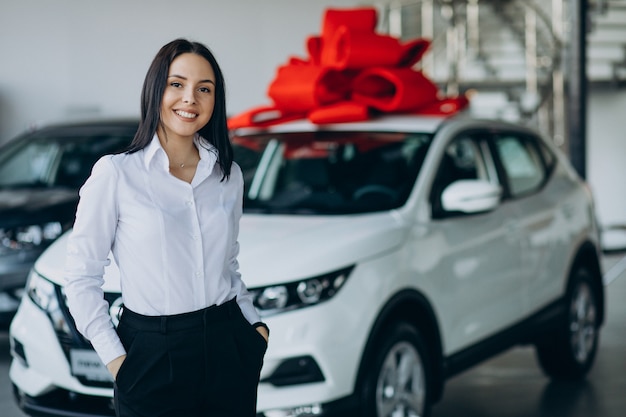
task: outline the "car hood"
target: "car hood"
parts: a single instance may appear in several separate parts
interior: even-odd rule
[[[17,189],[6,189],[0,190],[0,227],[10,227],[28,224],[32,222],[47,221],[65,221],[74,217],[75,207],[78,200],[78,194],[76,190],[72,190],[61,188],[21,188]]]
[[[390,251],[402,243],[407,231],[401,219],[392,212],[366,215],[346,216],[287,216],[265,215],[244,215],[241,221],[239,240],[241,250],[238,258],[243,279],[250,288],[286,282],[319,275],[345,267]],[[45,251],[35,264],[35,269],[45,277],[63,286],[63,270],[68,232]],[[111,264],[105,270],[104,291],[119,291],[119,273],[111,255]]]
[[[240,241],[241,251],[239,256],[240,270],[247,285],[251,287],[289,281],[319,275],[348,266],[389,251],[401,244],[405,236],[405,226],[389,212],[375,215],[302,217],[298,216],[244,216],[241,223]]]

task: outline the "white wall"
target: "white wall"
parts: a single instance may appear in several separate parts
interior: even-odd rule
[[[174,38],[183,37],[203,42],[214,52],[226,77],[229,113],[235,113],[256,105],[269,103],[266,97],[266,89],[275,74],[275,69],[292,55],[305,56],[305,37],[320,33],[323,11],[328,7],[352,7],[364,2],[355,0],[144,0],[3,0],[0,4],[0,144],[34,124],[85,116],[138,115],[141,86],[150,62],[160,47]]]
[[[588,151],[587,168],[587,178],[590,184],[596,200],[599,220],[604,225],[626,225],[626,89],[592,89],[589,99],[588,108],[587,147]]]

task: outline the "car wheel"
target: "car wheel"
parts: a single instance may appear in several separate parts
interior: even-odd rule
[[[541,367],[548,376],[559,379],[576,379],[584,377],[591,367],[596,354],[599,336],[599,302],[589,273],[585,268],[580,268],[575,271],[566,296],[566,313],[558,328],[546,339],[537,344],[536,350],[538,359]]]
[[[381,337],[369,369],[363,382],[363,398],[360,416],[375,417],[427,417],[430,409],[429,398],[429,388],[430,378],[428,354],[425,343],[417,329],[408,323],[398,323]]]

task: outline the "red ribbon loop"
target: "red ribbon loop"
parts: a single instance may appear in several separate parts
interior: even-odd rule
[[[367,120],[376,111],[447,115],[460,111],[469,104],[465,96],[440,98],[438,87],[420,71],[411,68],[420,61],[430,45],[430,40],[419,38],[403,44],[399,39],[376,33],[377,13],[375,8],[342,9],[327,9],[324,15],[321,36],[310,36],[306,41],[308,59],[292,57],[287,64],[279,67],[276,76],[268,88],[268,94],[274,105],[254,108],[229,119],[229,127],[264,126],[281,123],[298,118],[308,117],[311,122],[319,124]]]
[[[437,101],[438,89],[436,85],[421,73],[408,68],[372,68],[363,71],[353,82],[352,99],[357,102],[362,103],[385,112],[401,112],[415,110]]]
[[[345,99],[348,95],[351,79],[345,74],[327,67],[308,65],[287,65],[279,68],[277,76],[269,86],[268,94],[272,99],[276,107],[292,112],[305,112],[321,106]]]

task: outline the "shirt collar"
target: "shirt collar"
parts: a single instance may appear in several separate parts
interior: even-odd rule
[[[144,149],[144,162],[146,169],[149,169],[151,161],[155,158],[155,156],[159,150],[164,153],[165,153],[162,147],[158,138],[157,134],[155,133],[150,143]]]
[[[194,137],[194,142],[199,152],[200,159],[199,166],[202,165],[202,169],[209,173],[212,172],[214,166],[217,161],[217,149],[207,141],[196,134]],[[163,160],[164,167],[166,171],[169,171],[169,162],[166,154],[160,142],[156,132],[151,141],[144,149],[144,165],[148,170],[153,160],[159,155]]]
[[[210,176],[214,168],[218,158],[218,152],[216,148],[205,139],[196,134],[194,138],[194,142],[199,152],[200,160],[197,167],[195,175],[191,183],[193,187],[200,183]]]
[[[213,169],[214,166],[217,161],[218,152],[216,148],[206,140],[197,134],[196,134],[194,138],[194,142],[196,146],[199,151],[200,159],[199,165],[202,164],[202,165],[206,164],[206,171],[210,173]]]

